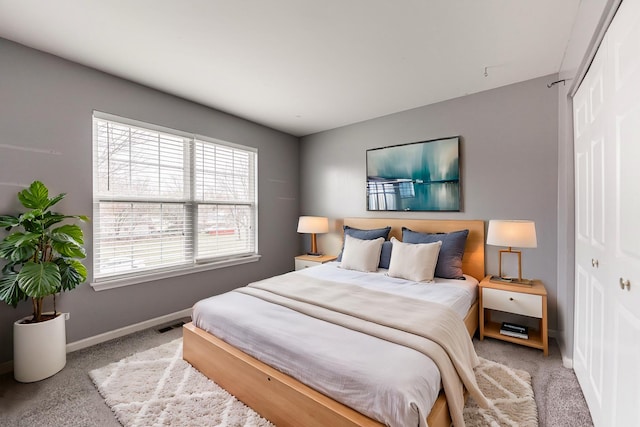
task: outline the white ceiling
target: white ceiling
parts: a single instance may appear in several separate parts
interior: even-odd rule
[[[581,0],[156,0],[0,0],[0,37],[14,41],[295,135],[301,136],[558,72]]]

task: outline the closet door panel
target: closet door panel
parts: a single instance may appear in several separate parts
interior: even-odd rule
[[[606,185],[605,180],[605,144],[604,129],[597,128],[592,136],[590,158],[592,159],[591,163],[590,180],[590,200],[591,204],[590,209],[591,215],[590,228],[591,226],[590,241],[592,247],[603,253],[605,250],[605,223],[606,219],[605,210],[606,207],[605,194]]]
[[[575,317],[574,334],[574,367],[576,374],[582,382],[586,381],[588,369],[588,361],[587,357],[589,350],[589,319],[590,315],[588,295],[589,287],[589,273],[578,265],[576,271],[575,302],[575,308],[574,313]]]
[[[589,288],[589,311],[590,333],[587,338],[590,344],[589,347],[588,364],[589,380],[598,406],[603,405],[604,383],[605,349],[606,345],[605,340],[605,307],[606,299],[604,285],[594,276],[592,275]]]
[[[605,180],[608,167],[606,157],[609,142],[606,138],[607,132],[607,111],[608,97],[606,77],[606,52],[598,52],[592,64],[589,74],[588,86],[590,111],[589,136],[589,196],[589,208],[590,250],[595,258],[599,260],[605,257],[606,235],[605,225],[607,218],[606,212],[607,184]],[[595,274],[599,273],[602,270],[596,269]]]
[[[611,119],[610,132],[606,138],[612,140],[612,199],[613,225],[611,255],[611,270],[608,285],[612,305],[610,313],[614,320],[611,330],[613,336],[612,347],[609,352],[611,361],[611,393],[609,425],[640,425],[640,314],[640,97],[640,0],[624,0],[607,33],[608,64],[611,70],[611,103],[609,115]]]
[[[615,234],[616,240],[616,255],[636,264],[640,263],[640,229],[637,225],[640,214],[640,12],[640,0],[631,0],[623,2],[617,15],[608,32],[608,44],[609,56],[608,61],[612,66],[613,91],[612,100],[613,131],[611,136],[615,146],[615,209],[617,229]]]
[[[575,248],[576,258],[575,275],[576,279],[575,290],[574,329],[575,333],[574,346],[574,369],[581,384],[588,384],[590,376],[589,372],[590,336],[590,289],[591,271],[594,257],[591,251],[591,211],[590,190],[591,186],[590,169],[590,136],[591,118],[589,82],[589,76],[587,76],[574,97],[574,136],[575,204]],[[586,396],[589,403],[590,396]]]
[[[607,180],[607,153],[608,149],[606,112],[608,104],[604,64],[607,52],[598,52],[590,69],[574,98],[575,168],[576,272],[574,342],[574,368],[595,422],[602,420],[606,398],[605,388],[609,380],[605,375],[606,353],[610,337],[607,332],[610,321],[606,316],[608,301],[605,283],[608,236]]]
[[[576,206],[575,221],[575,229],[577,244],[590,244],[590,200],[589,196],[590,192],[590,150],[587,149],[590,135],[590,119],[588,102],[587,89],[583,90],[581,85],[580,90],[574,98],[575,160],[575,202]]]
[[[615,318],[613,329],[613,350],[614,356],[612,369],[613,392],[611,393],[612,405],[609,426],[636,426],[640,424],[640,369],[638,369],[638,356],[640,352],[640,321],[637,314],[623,306],[619,306],[614,313]]]
[[[637,224],[640,220],[640,79],[635,92],[634,106],[630,103],[618,104],[616,114],[615,147],[617,168],[616,173],[615,210],[617,227],[615,232],[616,242],[616,256],[633,263],[640,263],[640,228]]]

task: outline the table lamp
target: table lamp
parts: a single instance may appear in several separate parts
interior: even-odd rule
[[[306,216],[300,216],[299,219],[297,231],[299,233],[311,233],[311,251],[306,254],[316,256],[322,255],[318,252],[317,247],[316,233],[328,233],[329,229],[328,222],[328,218],[324,217]]]
[[[486,243],[490,245],[507,247],[509,249],[499,251],[499,271],[500,279],[522,283],[530,282],[522,279],[522,260],[521,251],[516,250],[512,250],[512,247],[523,248],[533,248],[537,247],[537,239],[534,221],[520,220],[490,220],[488,226],[487,239]],[[502,270],[502,257],[504,253],[516,254],[518,259],[518,275],[517,279],[504,276]]]

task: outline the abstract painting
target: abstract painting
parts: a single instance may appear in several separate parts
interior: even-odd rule
[[[367,210],[372,211],[460,211],[460,194],[459,136],[385,147],[367,150],[366,154],[367,170]]]

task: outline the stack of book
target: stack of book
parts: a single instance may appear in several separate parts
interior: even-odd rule
[[[529,339],[528,331],[528,327],[515,324],[507,322],[503,322],[500,329],[500,334],[523,339]]]

